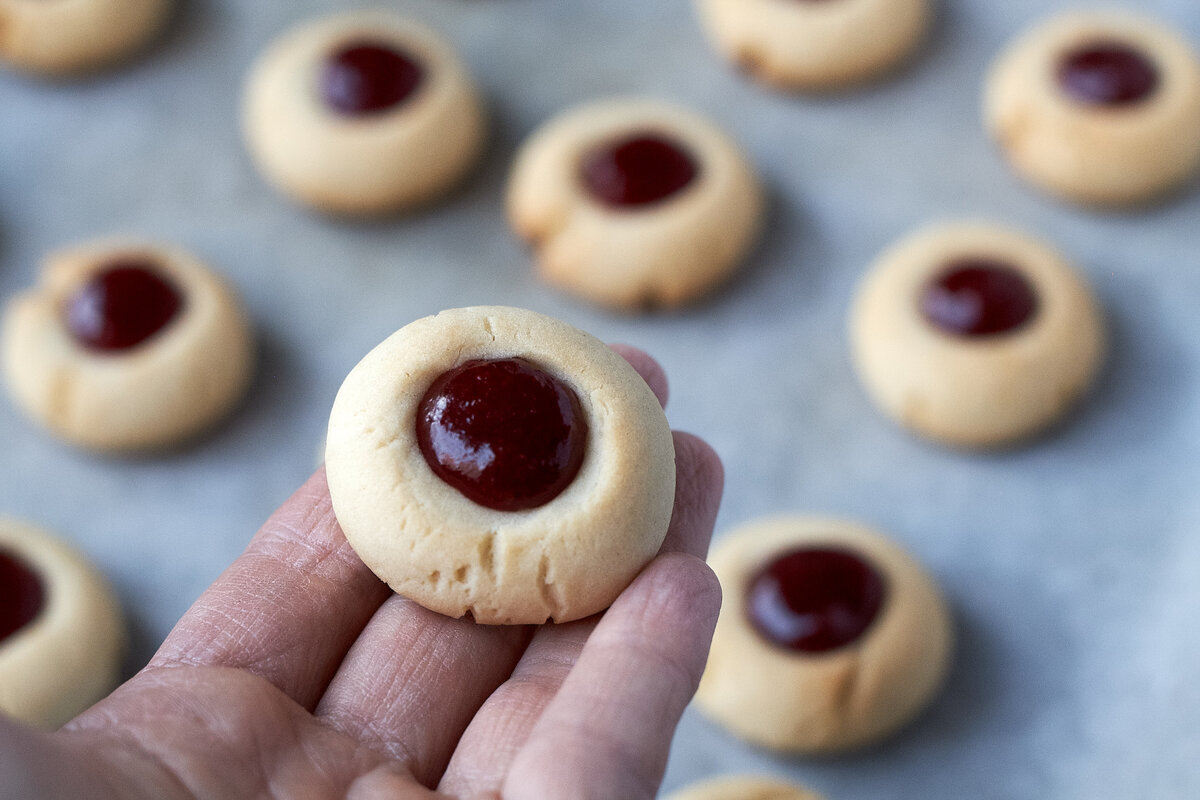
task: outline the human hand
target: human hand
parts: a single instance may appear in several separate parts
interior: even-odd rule
[[[36,732],[0,718],[0,797],[177,798],[499,798],[652,798],[660,783],[675,726],[700,677],[720,604],[720,588],[704,561],[724,482],[720,462],[710,447],[691,435],[675,433],[678,476],[674,517],[660,553],[603,615],[562,625],[492,627],[440,616],[394,594],[369,572],[346,542],[333,514],[321,469],[267,521],[242,554],[190,609],[146,667],[112,695],[56,733]],[[660,367],[641,351],[617,347],[665,403],[668,386]]]

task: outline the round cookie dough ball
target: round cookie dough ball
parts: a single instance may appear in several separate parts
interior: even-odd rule
[[[630,311],[683,305],[705,295],[735,272],[756,240],[764,212],[764,196],[755,171],[732,140],[699,114],[656,101],[639,99],[607,99],[571,109],[542,125],[520,148],[508,187],[507,208],[511,225],[518,234],[535,245],[542,277],[557,287],[609,308]]]
[[[216,422],[242,397],[251,379],[254,358],[252,330],[238,298],[205,264],[180,248],[130,240],[104,239],[68,248],[47,256],[36,288],[16,296],[8,305],[0,332],[0,350],[8,391],[17,405],[32,419],[74,445],[102,451],[134,451],[166,447],[184,441]]]
[[[997,58],[986,81],[983,112],[986,127],[1018,174],[1050,194],[1084,204],[1104,206],[1137,204],[1160,197],[1187,181],[1200,164],[1200,60],[1184,38],[1156,21],[1125,12],[1076,11],[1052,17],[1021,36]]]
[[[855,369],[868,394],[882,411],[909,429],[944,444],[963,447],[989,447],[1013,443],[1038,433],[1060,418],[1087,389],[1099,371],[1105,347],[1101,313],[1089,288],[1061,254],[1028,235],[982,221],[932,225],[907,236],[881,254],[859,283],[849,316],[849,332]]]
[[[824,800],[822,796],[801,787],[776,779],[753,776],[742,776],[738,775],[715,778],[690,785],[667,796],[666,800]]]
[[[754,521],[728,534],[715,548],[709,560],[723,587],[724,598],[707,667],[695,699],[701,711],[746,741],[783,751],[799,753],[829,753],[861,746],[889,734],[923,709],[943,683],[951,659],[952,631],[949,611],[934,582],[902,549],[878,532],[848,520],[801,516],[785,516]]]
[[[106,581],[69,545],[39,528],[12,519],[0,518],[0,711],[32,724],[49,728],[58,727],[106,695],[118,682],[125,641],[125,627],[117,600]]]
[[[265,178],[279,190],[299,202],[331,214],[380,215],[424,204],[451,189],[477,161],[485,138],[485,116],[476,84],[449,43],[422,25],[387,11],[355,11],[311,21],[284,34],[259,57],[248,78],[243,100],[243,128],[250,155]]]
[[[173,5],[169,0],[0,0],[0,61],[23,71],[49,76],[62,76],[86,72],[122,60],[140,49],[161,29]]]
[[[397,592],[436,612],[488,624],[565,622],[604,610],[659,550],[672,514],[675,478],[673,438],[662,409],[651,390],[627,362],[600,341],[563,322],[523,309],[490,306],[447,310],[405,326],[371,351],[345,378],[330,414],[325,465],[334,510],[349,542],[369,568]]]
[[[931,0],[694,0],[703,29],[717,51],[758,79],[784,89],[819,90],[834,88],[881,76],[909,55],[921,41],[932,17]]]

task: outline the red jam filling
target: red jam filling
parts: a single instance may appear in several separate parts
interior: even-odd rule
[[[0,549],[0,643],[33,621],[41,611],[44,605],[44,589],[41,581],[36,573],[9,551]]]
[[[1057,77],[1060,85],[1068,95],[1078,102],[1091,106],[1119,107],[1136,103],[1149,97],[1156,90],[1159,80],[1158,71],[1154,63],[1138,50],[1119,42],[1099,42],[1084,46],[1065,55],[1059,62]]]
[[[867,562],[850,551],[832,547],[802,547],[782,554],[769,563],[750,581],[746,599],[746,613],[753,628],[768,641],[783,648],[806,653],[822,653],[846,646],[858,640],[875,620],[884,602],[886,589],[882,576]]]
[[[65,324],[75,340],[86,348],[99,351],[115,351],[133,348],[156,334],[176,317],[183,303],[180,291],[168,281],[151,261],[129,258],[111,262],[78,288],[67,300],[65,308]]]
[[[926,285],[919,299],[919,309],[927,321],[945,333],[969,337],[989,336],[1016,331],[1030,320],[1037,310],[1038,300],[1032,285],[1020,272],[1005,262],[985,257],[968,257],[951,261],[940,274]]]
[[[492,360],[470,360],[438,377],[423,398],[418,410],[416,430],[420,449],[434,473],[469,499],[486,507],[502,511],[521,511],[544,505],[561,493],[574,479],[583,461],[588,431],[580,400],[567,385],[522,358]]]
[[[601,203],[613,207],[632,207],[648,205],[667,199],[689,185],[698,174],[698,167],[692,156],[679,144],[666,137],[652,133],[638,133],[595,149],[586,156],[581,165],[581,179],[588,192]]]
[[[407,100],[422,82],[424,73],[418,62],[392,45],[367,41],[350,44],[333,53],[326,61],[320,80],[320,94],[325,103],[336,112],[349,116],[369,115],[389,111]]]

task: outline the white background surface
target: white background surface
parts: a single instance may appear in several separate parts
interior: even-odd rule
[[[241,145],[236,121],[241,79],[260,48],[296,20],[365,3],[306,0],[186,0],[166,37],[130,66],[80,82],[51,85],[0,73],[0,291],[5,297],[30,285],[43,252],[94,235],[129,233],[178,242],[210,260],[241,290],[259,329],[263,354],[256,384],[239,413],[198,445],[162,456],[120,461],[78,453],[34,429],[7,403],[0,404],[0,511],[58,530],[85,550],[115,582],[136,633],[130,668],[143,663],[175,620],[312,468],[331,398],[349,366],[397,326],[445,307],[482,303],[518,304],[561,317],[606,339],[637,343],[661,359],[672,380],[671,422],[709,438],[725,460],[729,480],[717,533],[762,514],[792,511],[844,514],[889,530],[936,574],[953,604],[960,635],[956,668],[935,707],[898,736],[866,752],[828,760],[784,759],[746,747],[689,711],[680,730],[664,788],[719,772],[753,770],[791,777],[838,798],[1181,798],[1200,794],[1200,628],[1194,619],[1200,606],[1200,397],[1200,186],[1143,213],[1099,214],[1063,206],[1018,183],[979,130],[979,86],[989,58],[1015,33],[1066,2],[947,0],[920,56],[891,81],[844,94],[811,99],[772,92],[741,79],[707,48],[687,0],[417,0],[389,4],[435,27],[457,45],[488,96],[494,134],[484,163],[459,193],[418,216],[367,225],[322,220],[279,199],[255,176]],[[843,318],[856,279],[878,250],[923,222],[958,216],[986,217],[1045,237],[1070,255],[1092,282],[1106,308],[1113,346],[1108,366],[1092,397],[1058,431],[1029,447],[994,455],[965,455],[921,443],[881,418],[862,395],[848,365]],[[572,103],[618,92],[672,99],[708,114],[741,140],[771,189],[770,229],[742,276],[709,302],[683,313],[627,318],[595,310],[541,286],[503,219],[500,198],[513,149],[541,120]],[[1146,0],[1124,6],[1155,13],[1200,47],[1200,9],[1193,0]]]

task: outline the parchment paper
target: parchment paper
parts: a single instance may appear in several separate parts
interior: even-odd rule
[[[838,798],[1182,798],[1200,795],[1200,624],[1200,467],[1196,455],[1200,432],[1200,185],[1146,212],[1097,214],[1052,201],[1016,180],[983,134],[978,119],[980,83],[989,60],[1012,35],[1066,3],[1055,0],[947,0],[920,55],[894,78],[864,89],[815,98],[774,93],[739,77],[707,47],[687,0],[414,0],[386,3],[434,26],[458,46],[489,98],[493,134],[486,160],[462,190],[426,213],[380,223],[352,224],[317,217],[277,197],[254,173],[239,139],[237,116],[242,77],[261,47],[297,20],[366,3],[307,0],[186,0],[163,41],[129,66],[78,82],[48,83],[0,73],[0,291],[6,297],[30,285],[43,252],[91,236],[122,232],[179,242],[212,261],[242,292],[258,327],[263,359],[252,393],[234,417],[197,445],[154,458],[112,459],[84,454],[53,440],[1,402],[0,511],[56,529],[87,552],[114,581],[136,632],[130,672],[147,659],[171,625],[314,466],[329,405],[344,374],[369,348],[405,322],[446,307],[482,303],[516,304],[561,317],[608,340],[637,344],[661,359],[672,381],[671,422],[709,438],[726,462],[727,491],[716,534],[758,515],[788,511],[843,514],[888,530],[936,574],[953,604],[959,633],[956,665],[944,694],[917,722],[879,747],[833,760],[785,759],[745,746],[689,710],[678,735],[663,789],[731,770],[788,776]],[[958,216],[992,219],[1045,237],[1074,259],[1104,303],[1113,343],[1106,371],[1091,397],[1065,424],[1031,446],[992,455],[967,455],[920,442],[881,417],[863,395],[848,365],[844,318],[854,283],[875,253],[919,224]],[[629,318],[600,311],[541,286],[502,216],[501,195],[513,149],[539,122],[570,104],[609,94],[643,94],[686,104],[711,116],[739,139],[771,187],[770,229],[743,274],[709,302],[680,313]],[[1194,0],[1146,0],[1122,5],[1157,15],[1200,47],[1200,12]]]

